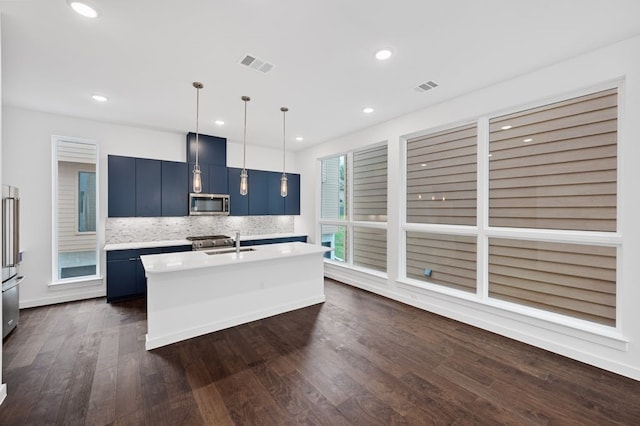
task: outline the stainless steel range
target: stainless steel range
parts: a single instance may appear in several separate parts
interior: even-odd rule
[[[228,236],[222,235],[212,235],[210,236],[201,236],[187,237],[187,241],[188,240],[192,242],[192,250],[195,251],[208,250],[212,249],[221,248],[232,247],[234,244],[234,239]]]

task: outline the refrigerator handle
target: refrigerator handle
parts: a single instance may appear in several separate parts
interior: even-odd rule
[[[17,266],[20,261],[20,199],[15,197],[14,208],[14,229],[13,236],[14,234],[13,261],[13,266]]]
[[[2,199],[3,203],[2,222],[4,237],[2,245],[2,267],[14,267],[17,265],[19,256],[19,238],[18,231],[19,225],[18,221],[19,209],[18,199],[11,197]]]

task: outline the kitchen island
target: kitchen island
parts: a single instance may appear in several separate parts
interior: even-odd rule
[[[329,248],[300,242],[244,247],[238,253],[233,249],[218,251],[197,251],[140,256],[147,280],[147,324],[146,349],[149,350],[208,333],[319,303],[325,301],[323,255]]]

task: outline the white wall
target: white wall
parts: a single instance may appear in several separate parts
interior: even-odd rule
[[[189,129],[175,133],[75,118],[4,106],[2,174],[3,182],[20,188],[22,212],[21,241],[24,252],[24,259],[21,271],[26,277],[21,287],[20,302],[21,308],[105,295],[105,285],[103,279],[92,285],[51,285],[52,239],[52,157],[51,136],[56,135],[94,140],[98,142],[99,156],[98,170],[99,178],[99,246],[103,247],[107,207],[107,154],[175,161],[186,161],[186,134]],[[282,152],[277,149],[247,146],[247,168],[281,171],[282,163]],[[242,166],[242,151],[237,148],[238,143],[230,142],[227,156],[229,166]],[[105,254],[101,253],[100,269],[103,275],[105,270]],[[292,171],[294,158],[289,153],[290,165],[287,169]]]
[[[550,101],[600,86],[613,80],[624,78],[620,107],[619,134],[620,228],[623,238],[623,246],[620,255],[620,279],[618,284],[619,330],[586,329],[581,325],[572,326],[555,322],[535,319],[530,316],[501,309],[479,300],[463,299],[446,292],[411,289],[398,283],[400,253],[404,250],[400,245],[401,191],[390,191],[388,202],[388,280],[333,265],[326,265],[325,271],[327,275],[424,309],[499,333],[640,380],[640,310],[637,306],[640,296],[640,202],[636,186],[640,179],[640,169],[636,166],[640,155],[640,47],[640,36],[504,82],[322,144],[297,153],[295,162],[301,170],[318,172],[320,158],[387,140],[389,144],[389,188],[401,188],[401,140],[409,134],[453,124],[543,101]],[[317,236],[317,209],[318,187],[314,173],[305,173],[301,180],[301,214],[296,223],[296,231]]]
[[[3,144],[2,130],[3,120],[3,111],[0,111],[0,178],[0,184],[4,184],[4,180],[2,177],[2,164],[4,159]],[[0,339],[0,405],[4,400],[7,392],[6,385],[2,380],[2,370],[3,372],[2,363],[2,342]],[[0,105],[2,105],[2,85],[0,84]],[[2,81],[2,74],[1,59],[0,62],[0,82]],[[0,302],[0,318],[2,318],[2,305]],[[1,29],[2,16],[0,13],[0,31]],[[0,48],[0,59],[2,57]],[[1,45],[1,35],[0,37],[0,47]]]

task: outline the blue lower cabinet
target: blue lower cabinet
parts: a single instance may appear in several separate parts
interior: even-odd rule
[[[146,280],[144,268],[140,256],[146,255],[184,251],[191,251],[191,245],[138,249],[107,251],[107,303],[115,302],[145,296],[146,292]]]
[[[107,301],[109,303],[130,298],[135,295],[136,281],[136,264],[135,259],[117,260],[107,260]]]

